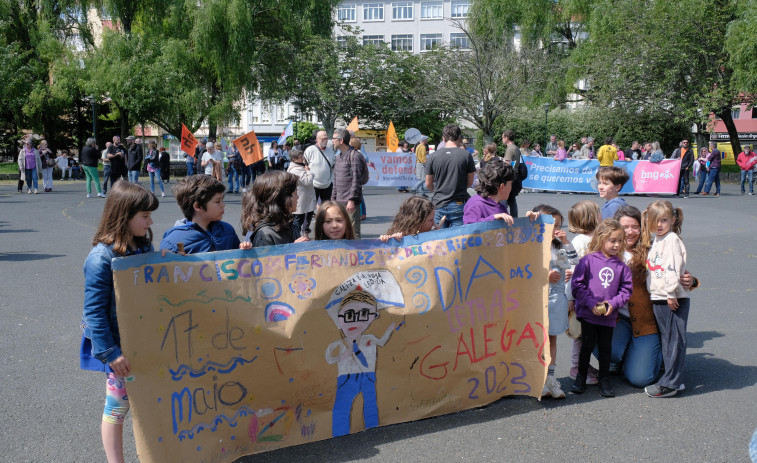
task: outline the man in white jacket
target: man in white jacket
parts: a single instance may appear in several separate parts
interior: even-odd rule
[[[316,135],[316,143],[306,149],[304,155],[308,166],[313,175],[313,185],[315,189],[316,200],[318,204],[331,199],[334,178],[333,171],[335,160],[335,155],[334,151],[328,144],[329,138],[326,131],[319,131]]]

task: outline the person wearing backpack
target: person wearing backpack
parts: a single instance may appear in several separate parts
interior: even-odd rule
[[[332,138],[334,148],[339,154],[335,157],[334,168],[334,178],[331,199],[345,206],[353,226],[356,239],[360,239],[361,210],[359,206],[362,199],[362,185],[366,183],[368,178],[368,170],[366,162],[361,153],[349,145],[351,135],[346,129],[336,129]]]

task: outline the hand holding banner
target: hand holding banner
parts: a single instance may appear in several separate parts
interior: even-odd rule
[[[196,147],[198,143],[197,140],[187,127],[182,123],[181,150],[188,154],[190,156],[194,157]]]
[[[254,130],[234,140],[233,143],[237,148],[241,154],[245,165],[250,165],[263,159],[263,154]]]

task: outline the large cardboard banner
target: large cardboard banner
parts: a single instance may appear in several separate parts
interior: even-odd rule
[[[159,253],[116,259],[113,264],[123,353],[130,359],[133,374],[127,381],[139,457],[142,462],[188,461],[203,462],[231,462],[240,456],[334,437],[374,427],[425,418],[488,404],[506,395],[540,396],[547,372],[547,268],[552,225],[550,217],[533,222],[520,218],[511,228],[498,221],[436,231],[385,244],[378,241],[323,241],[256,249],[161,258]]]
[[[406,153],[384,152],[368,152],[366,155],[368,159],[368,166],[370,174],[370,181],[364,186],[411,187],[417,184],[418,180],[415,174],[416,158],[414,152]]]
[[[572,160],[556,161],[551,158],[542,157],[522,156],[528,169],[528,177],[523,183],[523,188],[528,188],[551,191],[578,192],[597,193],[597,186],[596,174],[599,167],[599,160]],[[645,161],[615,161],[614,166],[626,169],[629,174],[630,179],[624,186],[620,194],[676,194],[680,175],[680,159],[671,159],[656,163]]]

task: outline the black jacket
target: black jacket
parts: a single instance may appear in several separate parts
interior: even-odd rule
[[[126,166],[129,171],[137,171],[141,170],[141,167],[143,158],[141,145],[134,143],[127,149]]]

